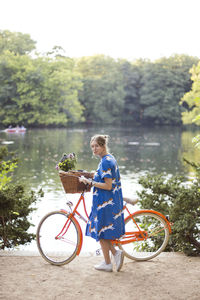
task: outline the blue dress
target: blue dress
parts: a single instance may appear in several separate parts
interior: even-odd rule
[[[114,240],[120,238],[125,233],[125,229],[123,209],[123,201],[122,192],[121,188],[120,175],[117,163],[115,159],[111,154],[107,154],[101,159],[94,177],[94,181],[105,183],[104,178],[112,178],[112,190],[105,190],[98,188],[94,187],[93,192],[93,201],[91,213],[87,224],[86,231],[86,235],[91,237],[98,241],[101,239],[109,239]]]

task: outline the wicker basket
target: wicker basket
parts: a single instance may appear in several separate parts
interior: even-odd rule
[[[85,185],[84,183],[80,182],[79,181],[79,177],[82,176],[87,177],[85,178],[90,178],[92,179],[94,175],[94,173],[90,173],[85,171],[69,171],[67,172],[59,171],[59,175],[63,186],[66,193],[82,193],[83,191],[88,192],[91,190],[91,185]]]

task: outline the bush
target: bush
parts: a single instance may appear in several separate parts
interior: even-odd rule
[[[200,255],[200,185],[197,179],[188,182],[184,176],[172,176],[170,177],[164,174],[154,175],[148,174],[147,176],[140,178],[139,183],[145,188],[140,192],[138,194],[142,208],[154,209],[166,215],[169,215],[169,220],[173,223],[172,230],[172,234],[167,247],[166,246],[166,251],[181,251],[188,255]]]
[[[0,178],[3,178],[3,183],[0,187],[0,249],[11,248],[19,245],[28,243],[35,238],[35,235],[27,232],[31,224],[28,219],[29,214],[35,209],[31,205],[37,201],[39,196],[42,196],[42,190],[37,193],[31,191],[29,195],[26,194],[24,186],[20,184],[14,185],[10,183],[12,176],[8,177],[8,175],[16,166],[17,162],[12,159],[5,161],[2,159],[11,154],[3,146],[0,150]]]
[[[11,181],[11,176],[8,176],[9,173],[14,171],[14,170],[17,166],[17,159],[12,152],[8,152],[8,151],[7,147],[1,147],[0,150],[0,190],[9,182]],[[12,156],[12,158],[6,161],[3,160],[4,157],[9,157],[7,156]]]

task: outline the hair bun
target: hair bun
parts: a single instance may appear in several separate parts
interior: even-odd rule
[[[91,138],[90,143],[90,144],[94,141],[95,141],[101,146],[107,146],[110,136],[108,135],[95,135]]]

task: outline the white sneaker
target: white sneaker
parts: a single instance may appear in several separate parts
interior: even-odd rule
[[[116,255],[115,253],[114,258],[116,265],[117,271],[121,271],[120,270],[122,267],[124,259],[124,254],[122,250],[116,250]]]
[[[101,271],[112,272],[113,271],[112,268],[112,264],[107,264],[104,262],[100,263],[102,264],[96,265],[94,267],[95,269]]]

